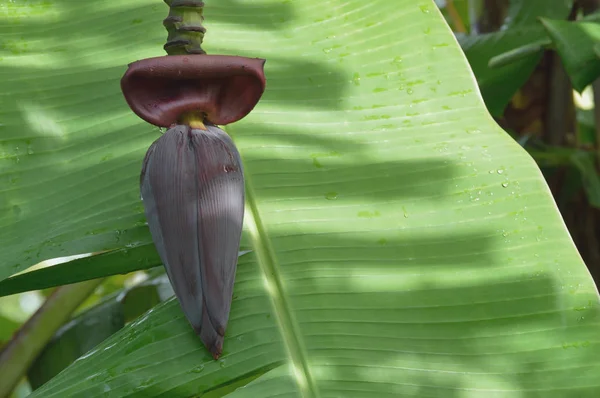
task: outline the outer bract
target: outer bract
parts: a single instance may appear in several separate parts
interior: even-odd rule
[[[196,54],[165,56],[145,59],[131,63],[121,80],[121,89],[129,106],[139,117],[156,126],[167,127],[182,122],[177,119],[187,112],[203,113],[208,122],[220,125],[232,123],[245,117],[255,106],[265,90],[264,59],[233,56]]]
[[[169,130],[151,145],[145,157],[141,177],[141,191],[146,214],[152,237],[186,317],[215,359],[221,355],[224,335],[229,315],[244,213],[244,188],[243,171],[240,156],[230,137],[216,126],[207,125],[207,130],[192,129],[188,126],[178,125]]]

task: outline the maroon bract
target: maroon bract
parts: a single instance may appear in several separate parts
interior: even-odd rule
[[[170,129],[153,143],[149,149],[144,160],[140,182],[140,188],[148,224],[155,246],[165,267],[172,286],[186,317],[216,360],[222,353],[224,337],[229,318],[244,214],[244,179],[241,158],[232,140],[224,131],[208,123],[205,129],[194,129],[189,126],[178,125]]]
[[[199,55],[173,55],[145,59],[132,63],[121,80],[121,89],[129,106],[139,117],[156,126],[167,127],[178,123],[178,119],[186,112],[203,112],[207,121],[219,125],[225,125],[243,119],[255,106],[265,90],[264,59],[233,56],[197,54]]]

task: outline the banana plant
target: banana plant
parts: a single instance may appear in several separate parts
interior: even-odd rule
[[[488,115],[468,62],[432,0],[262,1],[206,1],[206,25],[211,38],[203,44],[208,53],[264,59],[268,85],[254,109],[244,118],[221,127],[239,150],[245,180],[245,209],[240,247],[254,250],[238,262],[227,329],[218,361],[200,342],[176,299],[161,303],[94,348],[33,393],[32,397],[99,396],[188,396],[269,397],[273,396],[596,397],[599,393],[599,294],[567,231],[536,162]],[[85,272],[97,271],[118,250],[120,261],[145,265],[153,240],[139,193],[140,168],[149,146],[163,133],[130,111],[118,85],[130,62],[162,56],[164,4],[156,0],[123,0],[117,3],[59,0],[34,13],[30,4],[11,4],[10,23],[0,24],[5,47],[0,64],[5,101],[1,122],[4,180],[1,278],[7,277],[46,257],[113,250],[85,263]]]

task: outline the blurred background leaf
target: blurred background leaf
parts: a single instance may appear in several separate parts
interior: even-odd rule
[[[60,287],[55,290],[32,316],[23,324],[10,341],[3,346],[0,352],[0,373],[2,377],[0,381],[0,396],[8,396],[18,384],[23,375],[31,365],[35,358],[44,348],[53,335],[80,305],[98,286],[103,280],[93,280]]]
[[[542,27],[537,21],[537,17],[560,18],[566,18],[573,4],[573,0],[558,0],[554,1],[540,0],[511,0],[502,27],[499,31],[477,35],[460,36],[459,41],[477,78],[478,84],[490,113],[495,116],[501,115],[511,98],[529,77],[540,60],[542,56],[541,52],[530,54],[511,64],[496,68],[490,68],[488,64],[492,58],[515,49],[542,41],[547,37]]]
[[[536,23],[539,17],[562,19],[567,18],[573,6],[574,0],[511,0],[509,3],[508,14],[501,29],[508,29],[521,26],[529,26]]]
[[[554,44],[575,89],[581,92],[590,84],[600,76],[600,58],[595,54],[594,45],[600,42],[600,23],[596,22],[572,22],[557,20],[545,19],[541,19],[542,22]]]
[[[30,368],[27,375],[32,388],[36,389],[49,380],[81,356],[122,328],[126,323],[130,322],[162,301],[174,295],[173,291],[166,275],[160,268],[152,272],[157,276],[130,288],[126,288],[107,296],[93,307],[75,317],[56,332],[52,340],[40,354]]]

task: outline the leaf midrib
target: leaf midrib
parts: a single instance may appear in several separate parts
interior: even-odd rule
[[[258,263],[268,286],[267,292],[271,299],[283,340],[294,369],[293,374],[299,372],[294,377],[301,395],[308,398],[319,398],[318,390],[311,374],[306,352],[299,327],[292,313],[283,284],[279,266],[265,228],[262,221],[253,189],[250,176],[245,172],[246,188],[246,218],[245,222],[248,227]]]

